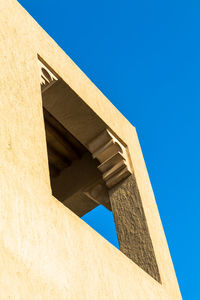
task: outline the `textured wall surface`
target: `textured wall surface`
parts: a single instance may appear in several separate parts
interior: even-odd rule
[[[0,80],[0,200],[0,299],[20,299],[65,299],[69,300],[114,299],[126,300],[139,299],[181,299],[179,289],[165,238],[135,129],[127,121],[76,66],[15,0],[0,0],[0,63],[1,67]],[[128,146],[139,191],[161,278],[162,284],[157,282],[137,265],[110,244],[51,195],[41,97],[39,72],[37,62],[38,53],[77,94],[107,125]]]
[[[120,184],[113,188],[110,192],[110,198],[111,204],[116,226],[119,241],[120,249],[126,255],[135,262],[149,274],[159,282],[161,282],[161,280],[156,260],[152,243],[149,233],[140,197],[135,180],[134,175],[131,175]]]

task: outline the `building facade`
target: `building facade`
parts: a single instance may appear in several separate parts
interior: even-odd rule
[[[0,37],[1,64],[0,83],[0,149],[1,153],[0,166],[0,232],[1,253],[0,260],[1,273],[0,280],[0,299],[64,299],[68,300],[115,299],[125,300],[140,299],[181,299],[179,288],[151,186],[135,129],[20,5],[16,0],[0,1],[0,20],[1,24]],[[113,246],[79,218],[101,204],[113,212],[121,252]]]

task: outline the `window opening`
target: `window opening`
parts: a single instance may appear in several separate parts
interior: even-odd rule
[[[121,250],[124,254],[136,263],[146,272],[159,282],[161,282],[160,276],[151,239],[148,228],[136,180],[130,169],[128,154],[123,144],[108,130],[103,122],[75,93],[66,83],[41,61],[39,60],[41,75],[41,87],[47,147],[52,194],[61,202],[95,229],[104,237]],[[103,225],[111,224],[112,235],[114,228],[114,219],[117,231],[111,238],[108,228]],[[103,214],[107,208],[109,212]],[[83,142],[87,140],[87,144]]]

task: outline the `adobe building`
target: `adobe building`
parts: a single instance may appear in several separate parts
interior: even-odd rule
[[[1,68],[0,77],[0,215],[0,300],[30,300],[34,299],[57,300],[132,300],[181,299],[179,288],[151,186],[136,132],[134,128],[20,5],[16,0],[0,0],[0,64]],[[113,246],[83,221],[80,217],[101,204],[113,212],[121,252]]]

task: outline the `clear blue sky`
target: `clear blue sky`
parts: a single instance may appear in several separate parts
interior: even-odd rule
[[[200,200],[200,50],[200,1],[171,0],[165,1],[151,0],[133,1],[103,0],[99,1],[81,0],[74,1],[54,0],[21,0],[19,1],[109,99],[125,116],[136,127],[158,206],[171,253],[183,298],[189,300],[200,300],[200,294],[200,243],[199,238]],[[116,245],[116,240],[111,215],[102,209],[97,209],[94,216],[87,216],[87,221],[103,235]]]

